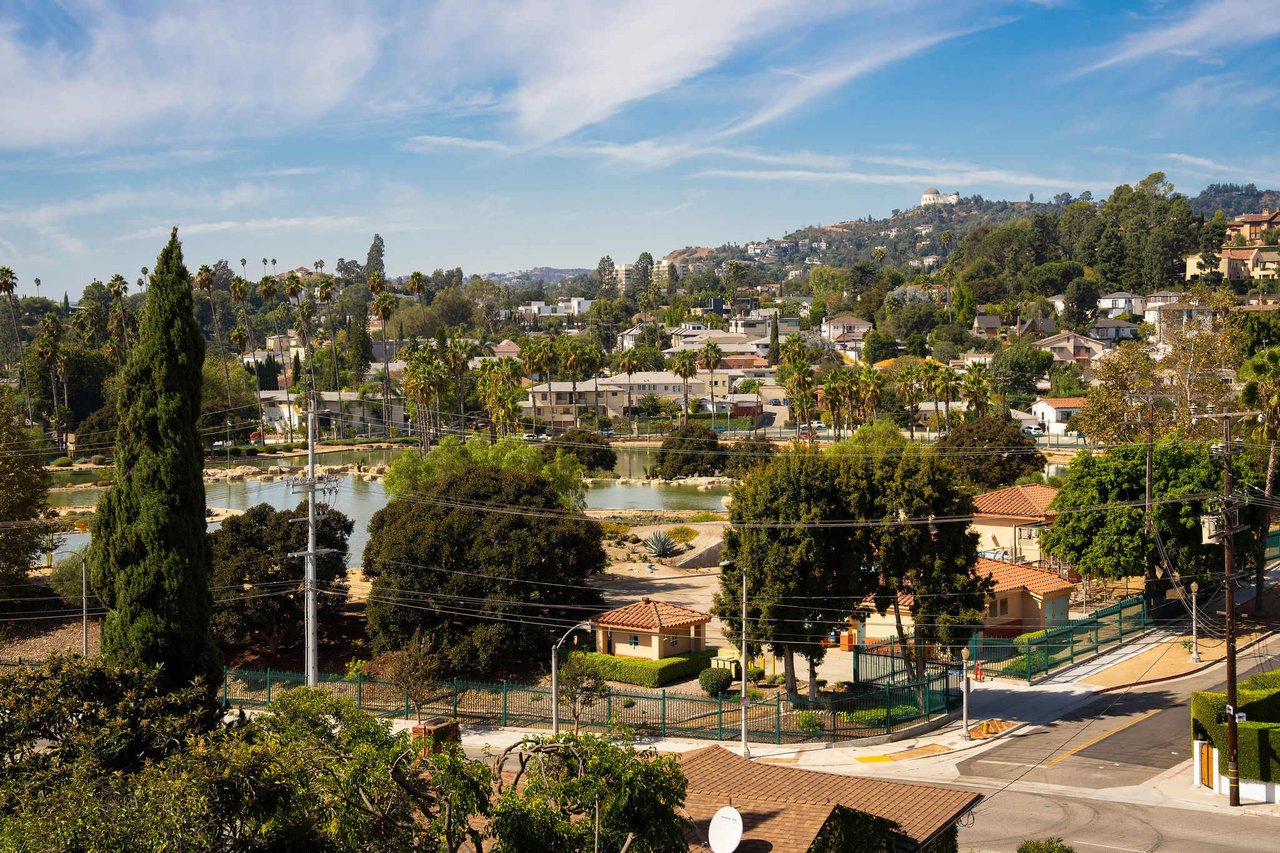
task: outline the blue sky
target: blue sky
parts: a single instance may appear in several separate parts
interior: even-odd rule
[[[1193,2],[1053,0],[448,0],[432,3],[221,3],[0,0],[0,262],[18,272],[21,292],[78,293],[87,281],[151,265],[171,225],[180,225],[189,264],[227,259],[276,257],[283,268],[364,255],[375,230],[385,236],[389,273],[461,265],[467,273],[551,266],[592,266],[601,254],[630,261],[640,252],[778,236],[790,229],[910,207],[926,185],[999,199],[1091,190],[1097,195],[1159,169],[1191,193],[1216,180],[1280,187],[1278,0],[1197,0]]]

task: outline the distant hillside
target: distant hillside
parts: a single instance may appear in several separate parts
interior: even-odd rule
[[[481,277],[503,284],[515,284],[532,282],[540,280],[549,283],[554,283],[564,279],[584,275],[592,271],[585,268],[554,268],[541,266],[527,270],[503,273],[487,273]]]
[[[1237,184],[1210,184],[1201,193],[1190,200],[1194,210],[1207,216],[1213,216],[1220,208],[1230,219],[1245,213],[1260,212],[1263,208],[1274,210],[1280,205],[1280,190],[1259,190],[1253,183],[1241,185]]]

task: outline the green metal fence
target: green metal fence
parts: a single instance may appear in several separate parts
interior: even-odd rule
[[[1088,618],[1072,621],[1065,625],[1011,639],[974,636],[970,642],[971,660],[982,663],[984,677],[1010,677],[1024,679],[1029,683],[1061,667],[1123,641],[1126,636],[1145,631],[1152,623],[1143,598],[1139,596],[1123,600],[1098,611]]]
[[[775,743],[852,739],[887,734],[913,722],[933,720],[959,707],[962,689],[958,672],[937,666],[925,680],[854,685],[851,690],[789,700],[782,693],[741,703],[736,694],[711,697],[675,691],[611,690],[587,706],[562,699],[558,710],[562,728],[606,733],[624,727],[644,736],[732,741],[740,738],[742,713],[746,713],[749,741]],[[434,684],[420,694],[421,708],[415,707],[408,692],[390,683],[363,677],[321,676],[320,688],[349,699],[370,712],[396,718],[448,716],[467,724],[543,728],[551,727],[552,696],[549,688],[508,682],[476,682],[457,679]],[[227,706],[262,707],[287,690],[305,683],[302,674],[273,671],[225,670],[221,697]]]

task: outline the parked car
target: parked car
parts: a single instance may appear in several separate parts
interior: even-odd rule
[[[768,405],[773,406],[779,406],[783,405],[782,399],[778,398],[772,398],[768,400]]]
[[[1022,426],[1021,431],[1024,436],[1034,437],[1038,437],[1044,434],[1043,428],[1037,424],[1030,424]]]
[[[535,433],[524,433],[521,438],[526,441],[536,441],[540,440],[540,436]]]
[[[601,436],[608,438],[615,438],[615,430],[611,428],[601,429],[600,432]]]

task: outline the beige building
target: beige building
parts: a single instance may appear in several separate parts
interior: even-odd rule
[[[989,600],[982,630],[985,636],[1013,636],[1065,624],[1069,621],[1069,599],[1073,585],[1056,574],[1033,567],[980,557],[975,567],[975,573],[981,577],[990,577],[994,585]],[[864,603],[864,614],[857,623],[857,639],[860,644],[897,638],[895,611],[892,605],[883,616],[871,610],[869,601]],[[909,592],[898,596],[896,607],[900,609],[904,630],[909,634],[915,625],[911,613],[915,598]]]
[[[645,597],[638,602],[597,615],[591,620],[596,636],[596,651],[619,656],[636,657],[654,660],[706,649],[706,627],[712,617],[705,613]]]
[[[1017,485],[974,496],[974,512],[971,530],[979,536],[978,551],[986,556],[1016,563],[1041,563],[1041,555],[1039,542],[1042,532],[1050,525],[1055,514],[1048,508],[1060,490],[1043,484]]]

